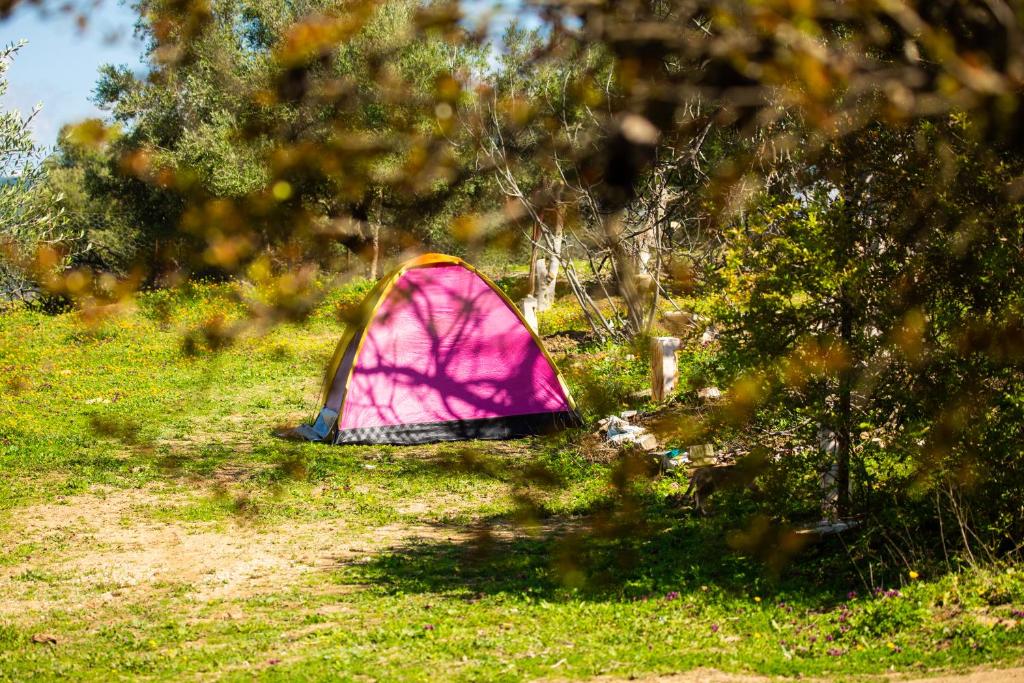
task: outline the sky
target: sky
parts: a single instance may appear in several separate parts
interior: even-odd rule
[[[133,36],[134,12],[116,0],[100,0],[99,5],[88,13],[89,21],[84,30],[78,28],[74,16],[52,10],[45,16],[34,6],[21,4],[7,20],[0,20],[0,44],[6,45],[24,39],[29,42],[18,53],[8,71],[8,91],[0,100],[0,110],[18,109],[25,116],[40,102],[44,106],[33,122],[32,131],[37,143],[46,147],[52,146],[63,124],[102,114],[90,101],[100,66],[107,63],[126,65],[137,71],[144,70],[141,60],[142,46]],[[55,8],[58,3],[47,3]]]
[[[134,12],[119,0],[98,0],[97,6],[88,12],[89,21],[84,30],[77,26],[74,16],[52,10],[46,15],[27,3],[17,7],[10,18],[0,21],[0,44],[6,45],[25,38],[29,43],[19,51],[8,71],[9,90],[0,100],[0,112],[17,108],[25,117],[37,103],[44,106],[33,122],[32,133],[37,143],[45,148],[52,146],[62,125],[103,114],[90,100],[100,67],[108,63],[128,66],[139,73],[143,72],[142,46],[133,36]],[[464,0],[464,8],[469,17],[500,7],[492,18],[492,31],[497,31],[515,15],[522,12],[521,0],[506,0],[502,4],[485,0]],[[535,17],[527,17],[526,24],[535,24]],[[56,8],[59,3],[51,2],[49,6]]]

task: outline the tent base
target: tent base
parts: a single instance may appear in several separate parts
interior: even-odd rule
[[[334,444],[379,444],[402,445],[423,444],[446,441],[455,441],[479,439],[496,440],[519,438],[533,435],[548,434],[583,425],[579,415],[574,411],[564,411],[472,420],[463,420],[429,423],[369,427],[339,430],[334,440]]]

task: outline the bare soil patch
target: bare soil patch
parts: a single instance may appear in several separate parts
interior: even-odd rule
[[[601,677],[590,679],[592,683],[625,683],[629,681],[638,681],[644,683],[764,683],[771,681],[789,680],[779,677],[771,677],[748,674],[732,674],[712,669],[700,668],[684,673],[634,678]],[[1005,669],[978,669],[973,671],[940,673],[930,676],[912,678],[894,675],[885,677],[865,676],[864,680],[886,680],[903,683],[998,683],[1024,681],[1024,666]],[[818,679],[802,678],[809,683],[823,683],[828,679]]]
[[[154,501],[185,504],[189,498],[142,490],[100,490],[95,494],[75,496],[60,504],[42,504],[18,509],[0,548],[6,552],[21,544],[32,544],[39,550],[0,570],[0,615],[12,617],[45,610],[93,608],[112,601],[138,601],[171,588],[189,587],[189,600],[240,599],[287,588],[308,572],[325,570],[363,559],[368,555],[423,539],[462,537],[465,532],[429,525],[392,524],[375,528],[358,528],[340,519],[266,527],[239,522],[201,523],[155,520],[138,512]]]

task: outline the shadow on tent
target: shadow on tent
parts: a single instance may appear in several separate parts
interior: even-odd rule
[[[512,303],[481,274],[457,258],[440,255],[425,255],[409,262],[380,283],[362,304],[363,320],[350,327],[327,371],[322,410],[313,427],[299,428],[299,435],[312,440],[328,440],[336,426],[334,443],[405,444],[473,438],[499,439],[555,431],[580,424],[572,399],[554,364]]]

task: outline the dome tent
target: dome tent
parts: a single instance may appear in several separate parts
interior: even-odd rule
[[[581,424],[574,403],[565,384],[540,341],[513,304],[489,279],[457,257],[428,253],[408,261],[378,283],[362,303],[362,321],[348,327],[325,373],[320,412],[314,424],[301,426],[297,432],[306,439],[343,444],[411,444],[470,439],[501,439],[551,432]]]

